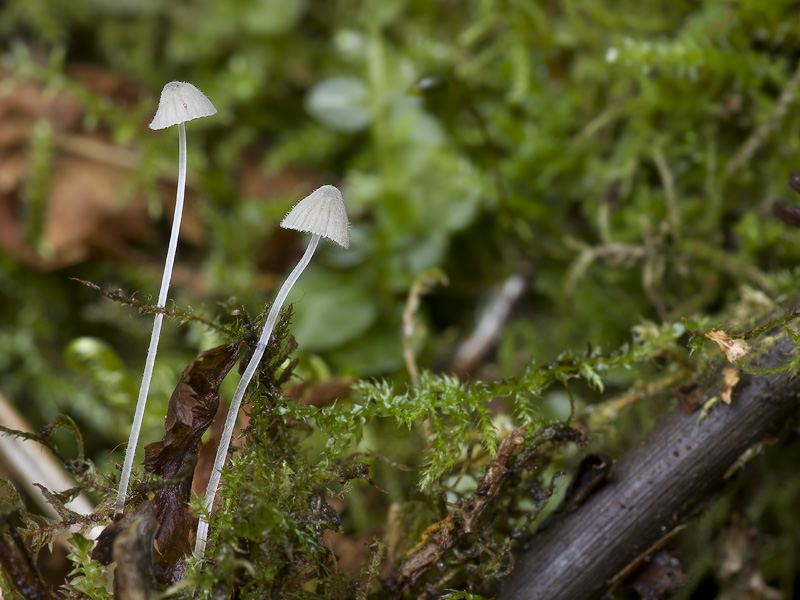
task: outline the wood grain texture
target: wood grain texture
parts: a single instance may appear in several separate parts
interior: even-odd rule
[[[777,434],[798,410],[800,394],[800,378],[789,374],[749,375],[742,373],[742,379],[734,389],[730,406],[719,402],[704,420],[698,421],[698,413],[685,415],[676,409],[664,416],[639,444],[619,460],[613,478],[578,510],[558,520],[533,538],[529,549],[519,556],[516,567],[504,584],[498,600],[563,599],[576,600],[598,598],[607,590],[612,579],[635,559],[705,506],[725,481],[725,475],[743,453],[754,445]],[[753,369],[771,368],[786,363],[797,351],[793,338],[780,328],[766,335],[763,342],[751,349],[749,367]],[[796,319],[789,324],[796,331],[799,323]]]

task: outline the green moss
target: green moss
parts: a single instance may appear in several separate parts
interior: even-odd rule
[[[141,238],[123,248],[121,263],[102,248],[75,266],[44,272],[36,266],[52,252],[44,230],[56,170],[73,136],[92,136],[135,152],[113,205],[116,210],[141,194],[159,231],[166,231],[160,188],[175,158],[174,138],[145,130],[161,85],[176,78],[195,82],[220,109],[213,122],[191,125],[189,161],[206,236],[182,246],[178,260],[188,277],[172,287],[177,308],[161,347],[143,439],[158,439],[166,401],[182,369],[198,352],[219,343],[252,337],[250,312],[264,305],[295,251],[293,239],[275,235],[278,221],[292,203],[321,180],[342,185],[353,226],[351,251],[324,248],[294,297],[296,353],[286,329],[261,373],[245,444],[229,470],[223,511],[215,517],[212,564],[195,565],[191,579],[207,594],[235,574],[244,595],[280,594],[365,597],[379,588],[379,558],[410,549],[427,527],[446,518],[448,505],[469,497],[508,429],[526,424],[529,444],[571,406],[596,430],[596,443],[622,452],[669,401],[674,380],[701,371],[715,347],[686,333],[717,327],[744,333],[755,317],[798,294],[798,233],[771,215],[770,204],[793,194],[785,184],[800,149],[800,121],[795,105],[800,30],[793,1],[719,3],[573,0],[559,3],[471,0],[454,10],[448,3],[372,0],[339,3],[258,1],[171,3],[7,0],[0,9],[5,93],[40,84],[43,99],[69,93],[83,113],[66,133],[40,112],[23,147],[29,162],[19,187],[3,191],[4,224],[16,225],[32,256],[8,248],[0,256],[0,387],[38,428],[67,412],[85,434],[87,458],[110,473],[133,409],[128,376],[140,368],[149,330],[143,317],[69,281],[72,276],[136,292],[141,301],[154,293],[162,240]],[[446,374],[450,358],[475,325],[477,314],[507,277],[522,274],[528,286],[497,346],[467,383]],[[444,270],[451,284],[435,288],[421,302],[413,346],[422,374],[420,387],[410,386],[402,364],[402,314],[412,282],[432,267]],[[505,545],[525,509],[520,485],[507,489],[483,537],[487,569],[500,573],[511,551]],[[284,399],[285,384],[355,377],[355,395],[319,409]],[[339,572],[322,536],[340,528],[345,536],[377,536],[360,577]],[[765,493],[744,495],[785,532],[800,531],[790,495],[776,479],[758,483]],[[458,547],[445,557],[445,569],[425,579],[443,593],[485,576]],[[782,557],[765,560],[765,572],[791,595],[795,538],[781,537]],[[73,69],[87,63],[129,92],[113,99]],[[630,392],[650,400],[617,420],[615,401]],[[391,509],[401,516],[396,547],[382,535]],[[537,467],[522,479],[539,490],[547,490],[551,473]],[[764,458],[766,472],[782,473],[790,459],[775,452]],[[546,451],[552,472],[570,463],[569,451]],[[703,555],[695,578],[711,577],[715,560]],[[73,553],[77,569],[91,569],[85,554]],[[75,441],[58,440],[67,456],[77,453]],[[105,495],[100,478],[92,480],[99,500]],[[242,304],[218,305],[234,295]]]

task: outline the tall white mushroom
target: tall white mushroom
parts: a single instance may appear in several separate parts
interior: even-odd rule
[[[216,109],[209,99],[193,84],[181,82],[170,82],[164,86],[156,113],[149,127],[154,130],[160,130],[177,124],[179,135],[179,169],[175,208],[171,232],[158,300],[158,308],[165,307],[176,251],[184,200],[187,164],[185,122],[215,114]],[[136,407],[120,480],[115,507],[115,515],[123,512],[129,482],[154,366],[163,319],[163,313],[159,312],[155,316],[152,333]]]
[[[308,264],[322,236],[345,248],[349,247],[349,223],[341,193],[336,187],[325,184],[297,203],[281,222],[281,227],[312,233],[310,242],[303,256],[280,289],[270,309],[267,319],[252,357],[234,393],[204,499],[204,508],[210,514],[221,476],[221,471],[225,463],[239,409],[247,388],[256,371],[265,351],[281,308],[289,292]],[[200,558],[204,555],[209,524],[207,520],[201,515],[198,527],[194,554]]]

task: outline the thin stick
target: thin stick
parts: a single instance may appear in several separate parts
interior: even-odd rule
[[[210,515],[217,489],[220,481],[222,469],[226,461],[235,423],[237,419],[239,409],[247,388],[257,369],[265,351],[281,308],[289,292],[303,271],[309,263],[320,240],[320,234],[314,234],[301,260],[291,273],[280,289],[276,298],[272,305],[255,350],[239,383],[232,398],[224,429],[221,437],[210,479],[207,488],[204,500],[205,513]],[[198,526],[194,553],[198,558],[202,558],[205,552],[209,523],[201,513]]]
[[[122,514],[124,507],[131,473],[154,367],[163,319],[163,313],[157,313],[155,317],[136,408],[120,480],[115,508],[115,515]],[[158,307],[165,308],[166,301],[174,263],[183,208],[187,166],[187,157],[186,136],[184,123],[178,123],[179,137],[179,170],[175,209],[165,265],[158,300]]]

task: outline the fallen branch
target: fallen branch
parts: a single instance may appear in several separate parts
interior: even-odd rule
[[[661,540],[706,507],[748,450],[780,432],[800,407],[800,378],[796,377],[798,348],[797,337],[800,320],[796,317],[752,342],[749,354],[740,361],[741,379],[732,392],[730,405],[718,401],[706,418],[700,420],[697,413],[687,415],[676,409],[666,415],[642,441],[619,461],[612,479],[578,509],[557,519],[532,539],[529,550],[522,554],[498,597],[502,600],[517,600],[537,598],[578,600],[597,598],[623,578],[631,565],[658,547]],[[724,391],[720,367],[715,387],[704,391],[706,401],[717,397]],[[791,367],[776,373],[783,364]]]

